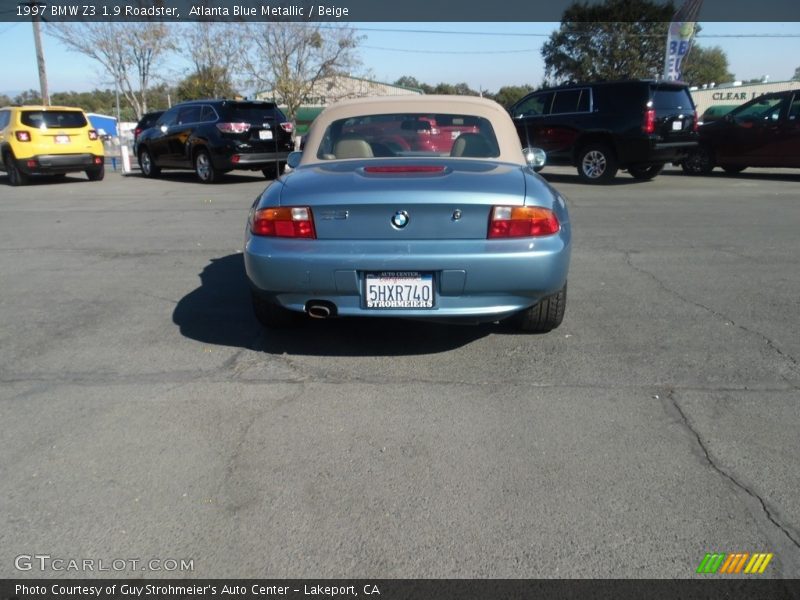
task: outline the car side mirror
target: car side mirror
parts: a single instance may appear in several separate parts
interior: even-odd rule
[[[543,167],[546,162],[546,155],[545,151],[539,148],[531,147],[527,147],[523,149],[523,154],[529,167],[536,169]]]
[[[287,159],[287,166],[293,169],[299,166],[301,160],[304,152],[297,151],[293,151],[288,154]]]

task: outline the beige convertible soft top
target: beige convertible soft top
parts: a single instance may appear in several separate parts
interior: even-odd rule
[[[500,150],[500,156],[494,160],[526,165],[518,135],[512,120],[506,110],[496,102],[481,97],[452,95],[420,95],[397,97],[370,97],[343,101],[330,106],[320,113],[311,126],[306,140],[304,153],[300,164],[307,164],[317,162],[317,149],[324,134],[330,124],[335,121],[352,117],[406,112],[413,113],[436,113],[468,115],[485,118],[490,122],[494,130]]]

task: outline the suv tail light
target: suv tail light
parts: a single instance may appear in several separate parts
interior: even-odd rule
[[[250,230],[252,234],[260,236],[295,238],[316,238],[311,209],[307,207],[269,207],[254,211],[251,219]]]
[[[25,131],[16,131],[15,134],[17,141],[22,142],[29,142],[31,141],[31,137],[29,132]]]
[[[134,141],[136,141],[141,133],[142,132],[142,128],[138,128],[137,126],[134,131]]]
[[[694,113],[694,120],[692,130],[695,133],[699,131],[699,118],[697,110],[695,110]]]
[[[280,126],[285,132],[290,133],[293,131],[293,124],[290,122],[282,122],[281,121]]]
[[[655,133],[656,127],[656,111],[652,108],[648,108],[645,113],[642,127],[642,131],[647,134],[651,134]]]
[[[250,129],[251,125],[245,122],[221,122],[216,124],[216,126],[221,132],[226,133],[232,133],[237,134],[246,133]]]
[[[88,131],[88,135],[89,139],[93,141],[98,139],[98,134],[96,130],[92,129]]]
[[[487,238],[540,237],[555,234],[560,230],[560,224],[555,214],[552,210],[542,207],[528,207],[494,206],[492,209]]]

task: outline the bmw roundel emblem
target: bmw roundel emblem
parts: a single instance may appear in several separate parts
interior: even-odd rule
[[[391,217],[391,222],[394,227],[400,229],[404,228],[409,222],[409,217],[407,211],[398,211]]]

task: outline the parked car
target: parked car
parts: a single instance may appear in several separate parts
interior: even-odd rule
[[[721,119],[739,105],[712,105],[704,111],[700,117],[699,122],[701,126],[705,123],[709,123]]]
[[[700,126],[700,144],[682,163],[684,172],[691,175],[708,174],[718,165],[726,172],[736,174],[748,167],[800,167],[800,91],[785,91],[760,96],[736,108],[720,119]]]
[[[146,129],[148,129],[154,126],[159,118],[163,115],[165,111],[152,111],[144,114],[140,120],[137,123],[134,130],[134,144],[138,139],[139,135]]]
[[[697,143],[697,114],[687,86],[681,83],[663,82],[647,80],[634,80],[567,85],[534,92],[524,97],[510,108],[522,146],[536,146],[546,151],[548,164],[564,164],[576,166],[581,179],[588,183],[609,183],[620,169],[626,169],[634,178],[648,180],[658,175],[666,163],[682,160]]]
[[[147,177],[157,177],[163,168],[193,169],[201,182],[208,183],[218,181],[221,175],[232,170],[261,170],[267,178],[275,178],[282,170],[288,155],[293,149],[292,125],[273,102],[232,100],[223,99],[193,101],[177,104],[162,114],[157,120],[154,126],[141,132],[135,149],[142,172]]]
[[[545,332],[559,326],[564,316],[571,242],[570,223],[565,199],[532,169],[545,161],[541,150],[520,149],[512,120],[499,104],[483,98],[460,96],[379,97],[347,101],[327,108],[311,125],[304,151],[292,153],[288,159],[291,172],[280,177],[257,198],[249,214],[244,251],[246,271],[250,281],[255,315],[267,328],[295,325],[304,313],[311,317],[388,317],[438,320],[509,321],[525,331]],[[459,133],[448,152],[423,148],[424,129],[416,132],[418,139],[388,153],[381,130],[368,133],[367,123],[420,121],[432,118],[438,123],[470,123],[474,131]]]
[[[90,181],[101,181],[104,176],[104,149],[98,134],[90,125],[84,112],[79,108],[56,106],[11,106],[0,109],[0,169],[7,173],[9,183],[15,187],[29,182],[31,176],[43,174],[61,176],[71,172],[84,171]]]

